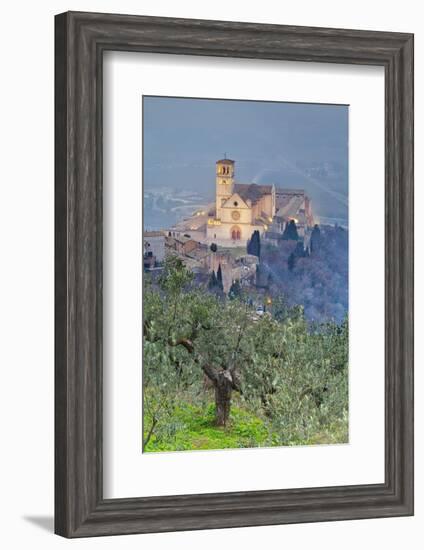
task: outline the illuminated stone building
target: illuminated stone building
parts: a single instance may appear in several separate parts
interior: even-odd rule
[[[261,185],[253,183],[244,184],[235,182],[235,160],[224,158],[216,162],[215,187],[215,202],[208,205],[195,212],[191,217],[180,221],[172,229],[175,235],[182,235],[190,239],[209,245],[213,243],[225,247],[245,247],[255,230],[265,237],[275,235],[277,239],[282,235],[285,225],[293,218],[298,228],[299,236],[304,237],[308,228],[313,226],[313,220],[311,204],[310,200],[302,189],[292,189],[276,188],[273,184],[267,185]]]
[[[228,246],[245,246],[255,230],[259,230],[261,234],[265,232],[272,221],[275,214],[276,200],[275,185],[240,184],[234,182],[235,172],[235,161],[225,158],[216,162],[216,194],[215,207],[210,213],[207,220],[207,237],[208,241]]]

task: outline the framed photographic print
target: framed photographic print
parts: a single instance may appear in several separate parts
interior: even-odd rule
[[[410,34],[70,12],[56,16],[55,267],[56,281],[55,400],[55,531],[62,536],[76,537],[413,515],[413,38]]]

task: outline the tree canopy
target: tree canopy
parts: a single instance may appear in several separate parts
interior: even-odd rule
[[[310,247],[311,253],[315,253],[319,250],[321,242],[321,232],[318,225],[316,223],[311,233],[310,243]]]
[[[284,315],[255,317],[251,306],[236,297],[223,300],[192,284],[193,277],[179,259],[172,256],[166,259],[162,275],[155,284],[146,283],[144,293],[144,349],[143,358],[144,447],[151,450],[173,449],[186,445],[175,435],[185,433],[181,425],[181,407],[194,406],[202,408],[211,400],[214,407],[214,425],[231,427],[232,403],[236,400],[237,410],[246,410],[260,420],[263,431],[256,441],[248,441],[249,446],[305,443],[321,440],[326,442],[332,437],[345,440],[347,432],[347,351],[348,326],[346,322],[339,326],[328,324],[311,328],[305,320],[302,308],[291,308],[284,306]]]
[[[299,237],[298,234],[296,224],[294,220],[293,219],[286,223],[286,224],[282,237],[283,240],[295,240],[297,241]]]
[[[247,253],[253,255],[258,256],[256,257],[260,258],[261,245],[260,238],[260,234],[259,230],[255,230],[252,235],[251,239],[248,241],[247,246]]]

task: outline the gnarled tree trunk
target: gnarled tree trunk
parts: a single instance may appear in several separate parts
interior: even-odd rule
[[[230,414],[232,391],[236,389],[240,391],[236,383],[230,370],[218,369],[206,364],[207,365],[202,365],[202,369],[207,377],[213,384],[215,391],[215,403],[216,407],[215,420],[217,426],[226,426]]]
[[[231,405],[231,399],[233,387],[231,374],[226,371],[218,373],[215,383],[215,394],[216,416],[216,422],[217,426],[226,426],[229,417]]]

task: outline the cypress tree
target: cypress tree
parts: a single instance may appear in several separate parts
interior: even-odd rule
[[[256,239],[257,239],[256,246],[257,254],[254,254],[259,258],[260,258],[261,246],[260,233],[257,229],[256,231],[257,236]]]
[[[298,240],[298,234],[296,224],[294,220],[290,220],[290,222],[286,223],[286,224],[282,237],[283,240]]]
[[[258,230],[255,230],[252,235],[251,239],[248,241],[247,248],[247,253],[253,255],[258,256],[256,257],[260,258],[260,250],[261,246],[260,241],[260,234]]]
[[[232,284],[229,291],[229,295],[228,293],[230,299],[234,299],[240,297],[241,295],[241,286],[239,280],[235,280]]]
[[[213,289],[217,288],[217,278],[215,272],[216,271],[212,271],[208,284],[208,288],[212,290]]]
[[[216,277],[217,281],[217,285],[220,290],[223,290],[223,284],[222,273],[221,264],[219,264],[219,265]]]
[[[321,235],[319,227],[316,223],[311,233],[310,246],[310,250],[311,254],[312,254],[318,251],[320,247],[321,239]]]
[[[303,257],[305,256],[305,252],[304,247],[302,241],[298,241],[295,248],[294,253],[295,257]]]

